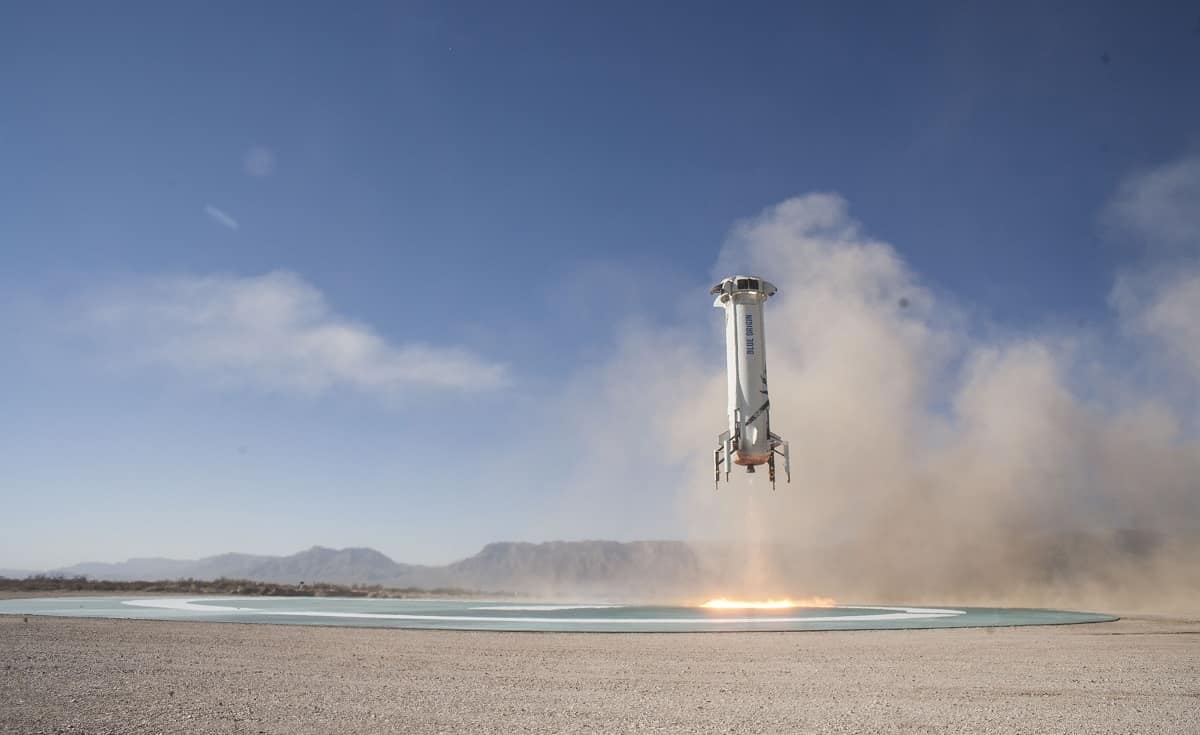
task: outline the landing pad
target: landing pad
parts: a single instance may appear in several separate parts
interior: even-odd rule
[[[1051,625],[1114,621],[1118,618],[1102,614],[1051,610],[1004,608],[849,605],[759,610],[605,604],[463,600],[427,600],[372,598],[262,597],[113,597],[103,596],[0,600],[0,614],[190,621],[500,631],[584,632],[713,632],[911,629]]]

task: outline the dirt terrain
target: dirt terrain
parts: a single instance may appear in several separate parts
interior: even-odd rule
[[[568,732],[833,733],[1200,733],[1200,618],[1134,617],[1111,623],[1050,627],[916,631],[688,634],[562,634],[455,632],[0,616],[0,731],[8,733],[557,733]]]

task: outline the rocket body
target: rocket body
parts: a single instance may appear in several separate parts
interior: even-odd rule
[[[727,408],[728,430],[720,435],[714,458],[716,479],[719,483],[723,465],[727,481],[731,465],[745,466],[748,472],[754,472],[756,466],[768,464],[772,484],[775,476],[774,458],[776,454],[783,455],[790,482],[790,466],[786,442],[771,432],[766,360],[766,334],[763,312],[764,302],[776,292],[776,287],[761,278],[750,276],[734,276],[723,280],[710,290],[715,297],[714,306],[725,311],[727,366]]]
[[[726,311],[728,410],[729,432],[738,440],[733,459],[734,463],[740,465],[756,465],[766,463],[770,455],[769,432],[769,401],[765,357],[765,334],[763,328],[763,303],[767,297],[765,293],[758,291],[741,291],[730,295],[721,305]]]

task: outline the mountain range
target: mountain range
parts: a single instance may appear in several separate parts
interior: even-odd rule
[[[703,565],[694,547],[679,541],[557,541],[542,543],[504,542],[490,543],[473,556],[442,566],[402,564],[371,548],[334,549],[318,546],[287,556],[275,556],[229,553],[193,560],[146,557],[115,563],[87,562],[48,571],[52,576],[74,576],[117,581],[183,579],[211,580],[223,578],[282,583],[308,583],[367,584],[394,587],[452,588],[550,595],[564,594],[661,593],[693,584],[703,577]]]
[[[545,599],[673,600],[769,594],[910,602],[916,600],[988,605],[1000,601],[1036,606],[1072,601],[1109,604],[1118,599],[1129,609],[1200,599],[1200,531],[1186,531],[1170,536],[1136,529],[1052,534],[1012,533],[1000,546],[979,544],[947,554],[922,537],[884,543],[872,538],[828,546],[703,544],[678,541],[554,541],[542,543],[491,542],[475,555],[444,565],[401,564],[375,549],[314,547],[286,556],[229,553],[197,559],[137,558],[118,563],[83,563],[44,572],[56,576],[82,576],[97,580],[129,581],[245,579],[258,582],[360,584],[388,587],[503,592]],[[23,570],[0,571],[0,577],[27,577]]]

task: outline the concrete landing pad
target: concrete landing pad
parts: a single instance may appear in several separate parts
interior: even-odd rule
[[[373,598],[259,597],[113,597],[105,596],[0,600],[0,614],[67,616],[160,620],[506,631],[583,632],[698,632],[864,630],[1050,625],[1114,621],[1115,617],[1102,614],[1038,609],[848,605],[761,610],[720,610],[686,607],[464,600],[420,600]]]

